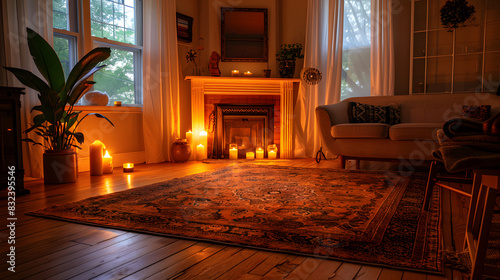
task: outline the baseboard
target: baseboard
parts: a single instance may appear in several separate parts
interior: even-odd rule
[[[144,163],[146,158],[145,153],[145,151],[137,151],[139,152],[134,152],[114,154],[112,155],[113,159],[112,161],[113,163],[114,168],[120,168],[125,163],[133,163],[135,164],[140,163]],[[88,171],[90,170],[89,161],[89,157],[80,157],[79,155],[78,160],[78,172],[83,172]]]

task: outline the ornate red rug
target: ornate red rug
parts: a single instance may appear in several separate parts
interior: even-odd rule
[[[214,171],[174,179],[169,181],[47,208],[31,213],[33,215],[130,230],[212,241],[309,255],[391,267],[438,273],[442,272],[440,220],[440,188],[435,188],[429,212],[421,211],[425,191],[426,175],[415,173],[408,177],[389,172],[348,171],[335,169],[301,168],[245,164],[238,164]]]

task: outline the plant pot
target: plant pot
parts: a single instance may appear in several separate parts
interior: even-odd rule
[[[281,78],[293,78],[295,71],[295,60],[280,60],[279,63],[279,73]]]
[[[47,150],[43,155],[43,159],[44,181],[45,184],[53,184],[68,183],[75,182],[77,177],[77,157],[75,149],[67,149],[65,150]]]
[[[178,139],[172,144],[171,148],[171,152],[174,162],[179,163],[183,163],[188,161],[191,155],[191,148],[189,144],[186,139]]]

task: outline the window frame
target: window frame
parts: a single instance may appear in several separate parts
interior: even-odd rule
[[[76,46],[75,50],[70,48],[70,54],[74,55],[75,60],[70,62],[72,67],[86,54],[97,46],[104,46],[121,50],[129,51],[133,52],[134,62],[134,88],[135,104],[123,104],[129,106],[142,107],[143,101],[143,88],[142,90],[143,80],[142,52],[143,32],[143,0],[135,0],[135,4],[136,44],[130,44],[93,36],[91,34],[91,9],[90,0],[68,0],[68,8],[69,18],[68,25],[69,31],[63,29],[53,28],[53,36],[69,39],[72,46]],[[85,106],[82,103],[77,105]]]

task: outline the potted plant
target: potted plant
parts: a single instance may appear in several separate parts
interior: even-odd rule
[[[447,0],[443,6],[440,11],[441,17],[441,22],[445,27],[450,28],[456,28],[462,25],[471,18],[474,18],[473,14],[475,13],[475,8],[473,5],[469,5],[467,0]]]
[[[301,59],[305,56],[302,53],[302,46],[299,42],[294,44],[282,44],[279,51],[276,54],[276,60],[279,61],[279,72],[281,78],[293,78],[295,71],[295,63],[296,59]]]
[[[27,28],[27,37],[29,49],[37,68],[42,75],[45,81],[29,71],[17,68],[3,67],[14,74],[22,84],[37,91],[40,105],[34,106],[31,111],[41,112],[33,118],[33,123],[24,133],[34,132],[44,139],[43,143],[27,138],[22,140],[46,148],[43,155],[44,183],[64,183],[76,181],[77,172],[76,168],[77,162],[75,148],[80,148],[77,144],[84,143],[84,134],[76,131],[79,125],[87,116],[92,115],[105,119],[114,126],[110,120],[98,113],[89,113],[79,119],[80,111],[74,111],[74,105],[84,93],[90,89],[95,82],[86,80],[94,73],[106,65],[97,65],[108,58],[111,52],[110,48],[95,48],[86,55],[75,65],[66,80],[61,63],[55,51],[49,43],[33,30]]]

